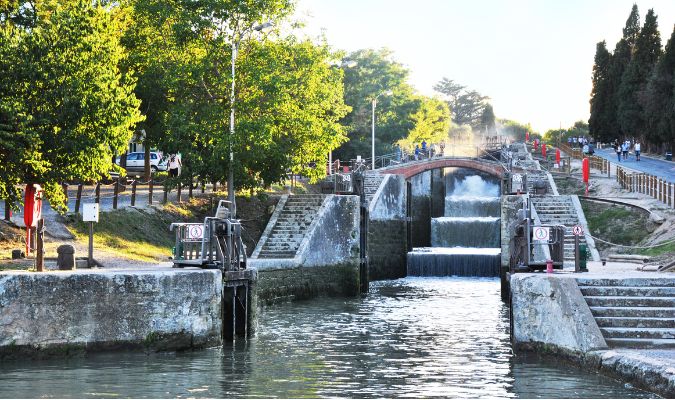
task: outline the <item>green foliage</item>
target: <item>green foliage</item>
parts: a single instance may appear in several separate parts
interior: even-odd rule
[[[500,132],[505,135],[511,136],[515,141],[525,141],[526,132],[529,132],[530,136],[530,140],[537,138],[542,138],[539,134],[535,132],[530,124],[523,124],[519,122],[511,120],[505,119],[501,119],[497,121],[500,126]]]
[[[393,60],[391,51],[384,49],[377,50],[363,49],[349,54],[343,58],[341,68],[344,72],[344,94],[345,102],[352,110],[340,121],[347,129],[348,141],[334,152],[334,159],[351,160],[358,155],[365,156],[371,154],[372,100],[377,98],[375,118],[376,124],[375,146],[377,155],[392,153],[394,149],[394,143],[407,136],[414,125],[411,115],[420,109],[422,97],[414,95],[413,89],[407,82],[409,72],[399,63]],[[391,91],[392,95],[387,95],[386,91]]]
[[[483,110],[480,120],[481,127],[486,127],[491,132],[494,128],[496,119],[493,108],[491,104],[486,104]]]
[[[591,95],[590,106],[589,131],[590,135],[598,140],[606,142],[613,140],[612,121],[608,119],[611,114],[611,96],[609,76],[609,71],[611,60],[611,55],[607,49],[605,41],[597,43],[595,59],[593,70],[593,87]]]
[[[675,27],[666,46],[663,56],[661,57],[647,83],[646,88],[639,98],[639,102],[643,107],[645,111],[645,118],[651,133],[650,137],[657,141],[670,142],[670,150],[675,140]]]
[[[19,194],[15,185],[19,183],[33,182],[42,184],[53,207],[63,210],[64,198],[59,182],[74,180],[97,180],[111,169],[112,154],[125,148],[134,127],[141,119],[138,109],[139,103],[133,93],[135,81],[130,74],[122,73],[119,66],[126,55],[120,43],[121,19],[117,9],[111,9],[82,0],[60,1],[49,1],[34,3],[33,25],[28,29],[13,23],[17,18],[0,21],[0,94],[0,196],[16,203]]]
[[[618,93],[618,119],[623,131],[630,135],[645,137],[649,133],[645,122],[643,109],[638,100],[639,94],[644,90],[647,81],[661,53],[661,45],[657,22],[653,9],[650,9],[647,14],[644,26],[637,37],[635,44],[633,56],[622,78]]]
[[[430,144],[439,143],[447,139],[451,123],[450,112],[446,103],[440,99],[420,97],[421,107],[410,116],[414,126],[406,138],[400,140],[396,143],[403,149],[410,151],[414,151],[415,145],[425,141]]]
[[[434,86],[434,90],[442,94],[447,102],[452,114],[452,119],[456,124],[461,125],[467,124],[471,126],[475,129],[480,129],[484,127],[482,120],[489,97],[482,95],[476,91],[472,90],[466,90],[466,87],[458,84],[448,78],[444,78]]]

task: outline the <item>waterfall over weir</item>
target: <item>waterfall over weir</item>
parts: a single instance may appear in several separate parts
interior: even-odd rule
[[[443,217],[431,219],[431,248],[414,248],[407,256],[407,268],[409,276],[498,276],[500,263],[500,209],[499,186],[476,175],[472,175],[459,179],[449,175],[447,181]]]

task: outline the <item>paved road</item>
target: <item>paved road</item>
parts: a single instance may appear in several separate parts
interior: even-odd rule
[[[669,182],[675,182],[675,162],[667,161],[642,155],[641,157],[641,161],[637,162],[634,155],[630,155],[627,161],[622,160],[618,165],[623,167],[650,174],[664,179]],[[606,148],[604,149],[596,149],[596,155],[607,159],[611,162],[617,164],[617,159],[616,152],[612,149]]]

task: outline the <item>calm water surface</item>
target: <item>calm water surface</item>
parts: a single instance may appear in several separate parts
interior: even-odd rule
[[[322,299],[280,305],[265,309],[261,315],[258,336],[247,343],[223,348],[173,354],[108,354],[68,360],[2,363],[0,369],[0,397],[44,397],[348,397],[541,398],[648,398],[654,396],[608,378],[554,362],[512,356],[508,333],[508,312],[500,300],[498,279],[442,278],[407,278],[401,280],[372,283],[369,296],[356,299]]]

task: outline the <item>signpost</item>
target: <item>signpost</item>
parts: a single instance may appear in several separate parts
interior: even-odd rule
[[[534,241],[541,242],[548,242],[550,239],[550,227],[535,226],[534,228],[533,226],[533,237]]]
[[[91,268],[94,266],[93,257],[93,228],[94,222],[99,222],[99,205],[100,204],[96,203],[83,204],[83,222],[89,222],[89,236],[88,259],[88,267]]]

